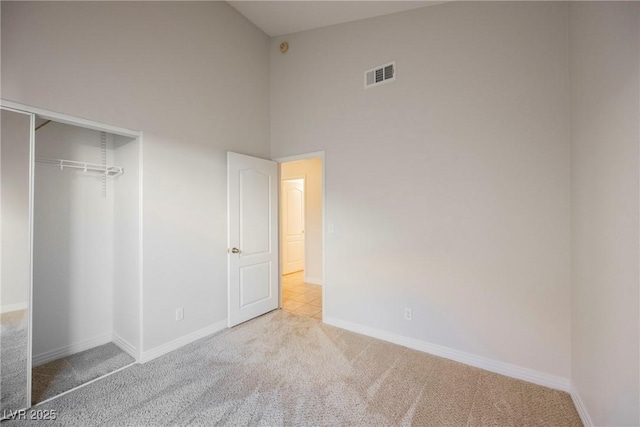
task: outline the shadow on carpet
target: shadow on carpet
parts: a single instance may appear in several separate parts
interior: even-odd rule
[[[85,383],[135,362],[136,360],[113,343],[108,343],[103,345],[37,366],[32,369],[32,403],[35,404],[74,388]]]

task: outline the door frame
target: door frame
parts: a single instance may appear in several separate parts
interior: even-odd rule
[[[143,322],[143,288],[143,220],[144,216],[143,203],[143,132],[120,127],[36,107],[15,102],[0,98],[0,106],[5,109],[32,115],[31,147],[30,178],[30,247],[31,266],[29,290],[29,334],[28,341],[29,353],[28,358],[30,367],[32,362],[32,305],[33,283],[32,279],[33,269],[33,206],[35,147],[35,116],[54,121],[78,127],[124,136],[138,140],[138,263],[138,296],[139,300],[138,311],[138,340],[135,355],[136,363],[143,363],[143,337],[144,333]],[[29,397],[31,394],[31,370],[29,370]]]
[[[296,155],[280,157],[276,157],[272,159],[278,163],[278,167],[279,193],[281,190],[282,175],[281,170],[281,164],[294,161],[318,158],[322,159],[322,168],[321,170],[322,184],[322,240],[322,322],[325,323],[326,303],[326,290],[328,283],[326,272],[326,161],[325,150]],[[282,272],[280,269],[278,277],[279,299],[279,308],[282,308]],[[279,263],[279,267],[281,270],[282,260],[282,233],[279,233],[280,244]],[[280,204],[280,196],[278,202],[279,210],[278,208],[279,224],[282,223]],[[307,255],[305,246],[305,269],[307,264]],[[306,246],[306,223],[305,225],[305,244]],[[305,193],[306,191],[306,178],[305,180]]]
[[[282,187],[284,182],[294,180],[303,180],[303,214],[305,217],[303,227],[304,231],[303,236],[304,256],[303,265],[303,270],[305,270],[307,265],[306,236],[306,204],[307,182],[306,175],[297,175],[293,177],[282,179],[280,171],[280,163],[278,163],[279,192],[278,205],[279,236],[280,243],[279,252],[280,273],[283,275],[283,265],[284,261],[283,252],[284,247],[282,239],[282,235],[284,232],[284,225],[281,213],[282,205]]]

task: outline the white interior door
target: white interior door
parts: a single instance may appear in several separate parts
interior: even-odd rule
[[[304,179],[291,179],[282,181],[282,208],[283,246],[283,257],[282,274],[287,274],[303,270],[304,266],[304,204],[305,199],[304,190]]]
[[[278,269],[277,186],[278,179],[276,162],[230,152],[228,152],[228,196],[229,290],[228,294],[229,326],[233,326],[278,308],[279,297],[278,290]]]

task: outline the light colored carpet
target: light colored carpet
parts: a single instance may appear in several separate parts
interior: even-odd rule
[[[73,355],[55,360],[33,368],[32,373],[32,402],[35,404],[99,377],[114,371],[135,362],[136,360],[113,343],[108,343]]]
[[[58,410],[57,425],[80,426],[115,425],[208,425],[315,426],[343,425],[356,426],[427,425],[440,426],[485,425],[506,426],[579,426],[581,422],[568,394],[516,380],[322,324],[318,320],[281,311],[276,311],[192,344],[143,365],[135,365],[36,408]]]
[[[27,390],[27,345],[28,335],[26,310],[21,310],[0,315],[0,415],[5,411],[23,409],[28,405]]]

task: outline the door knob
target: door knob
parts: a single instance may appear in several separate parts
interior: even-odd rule
[[[235,254],[241,253],[240,252],[240,250],[239,249],[234,247],[234,248],[231,249],[231,252]]]

